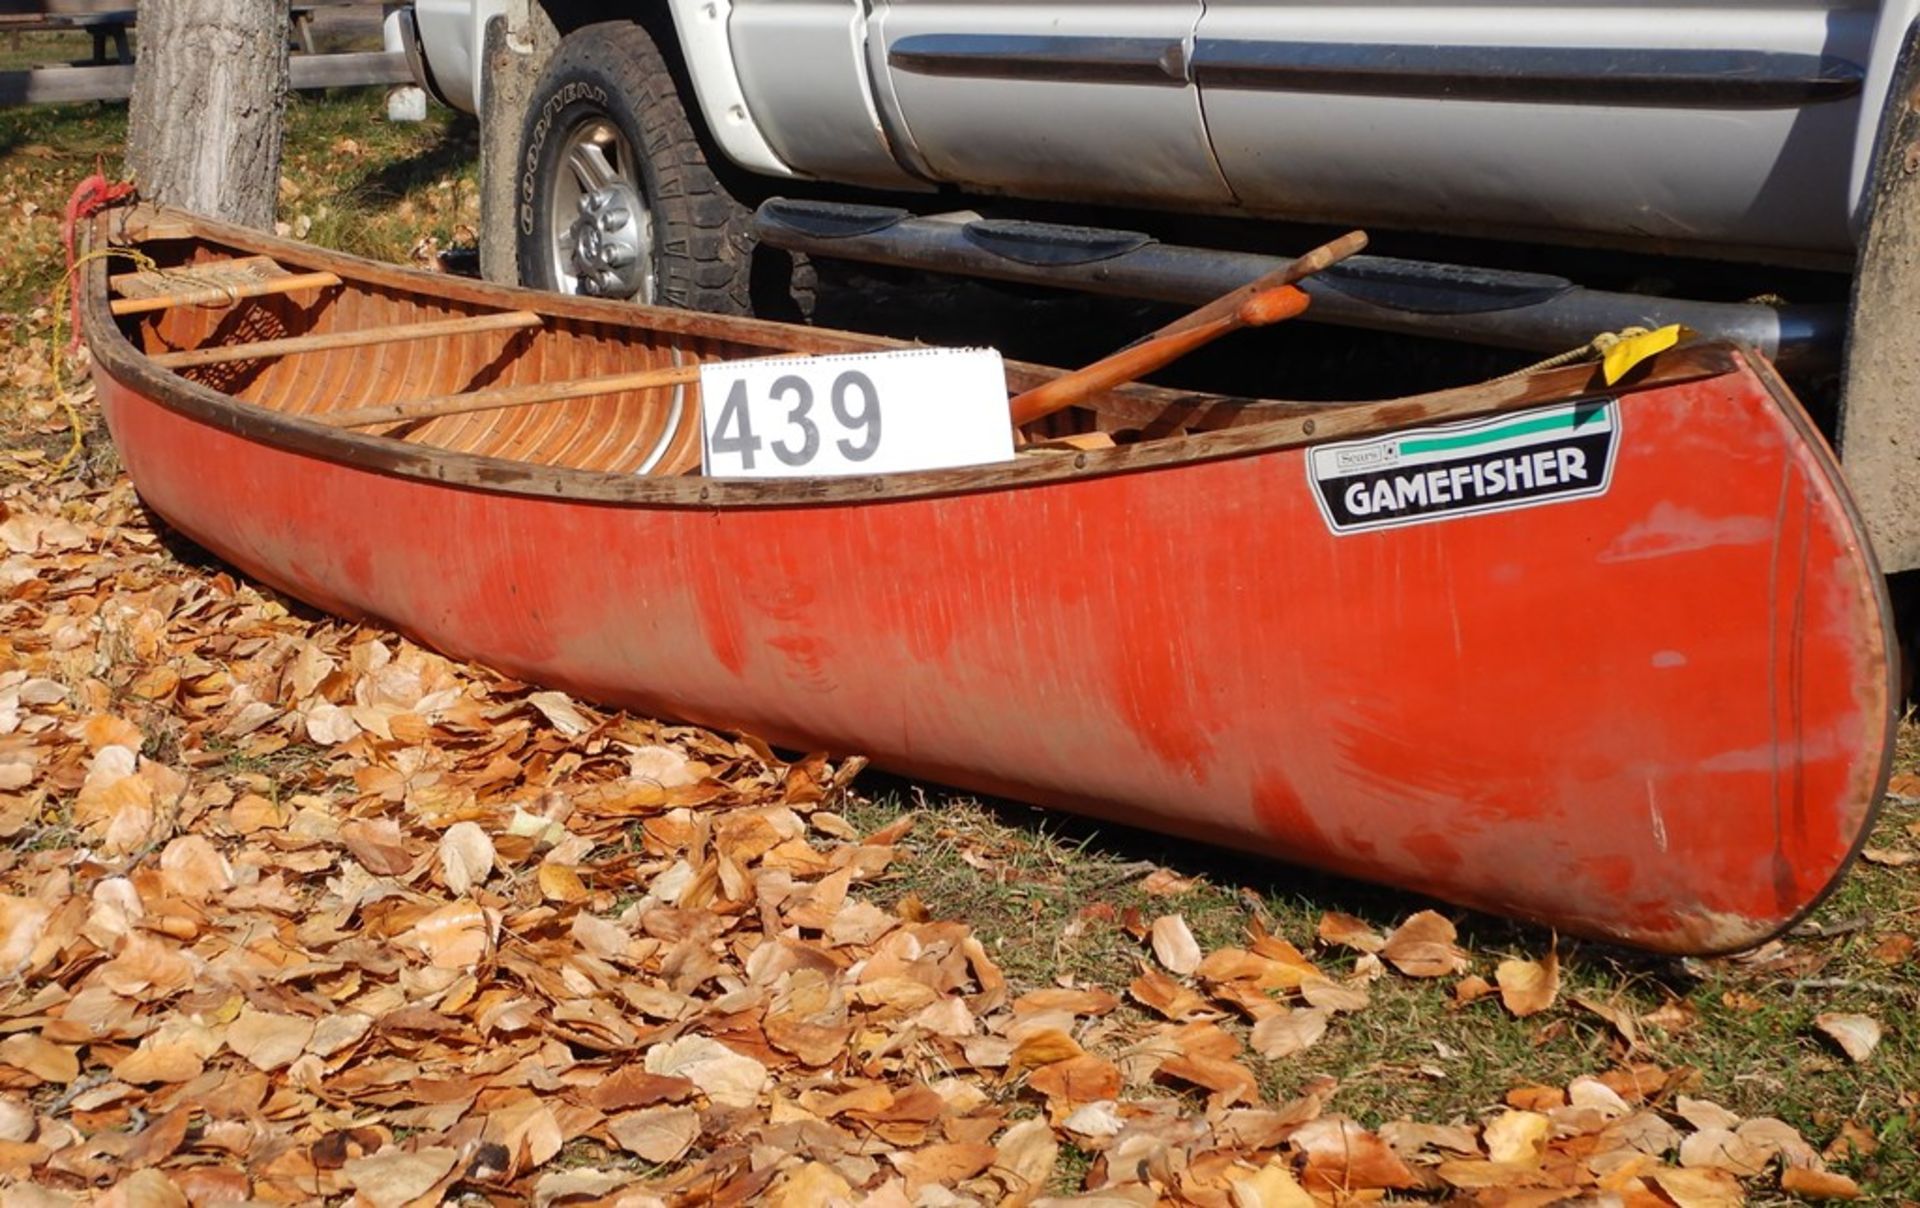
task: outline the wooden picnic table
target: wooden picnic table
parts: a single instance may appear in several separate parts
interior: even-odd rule
[[[133,56],[127,32],[136,20],[137,10],[129,7],[110,9],[71,11],[16,12],[0,8],[0,32],[65,31],[84,31],[92,35],[92,64],[131,63]],[[109,58],[105,50],[109,39],[114,45],[114,56]]]
[[[86,31],[93,36],[93,56],[90,62],[20,71],[0,71],[0,106],[126,98],[131,92],[134,52],[128,32],[137,24],[137,6],[125,0],[0,0],[0,33],[38,31]],[[291,6],[290,34],[300,49],[291,62],[294,89],[409,83],[412,77],[403,54],[376,51],[319,55],[314,44],[315,16],[325,10],[378,7],[369,0],[301,0]],[[106,47],[110,40],[114,50],[110,58]]]
[[[92,64],[131,63],[133,57],[127,31],[137,22],[137,8],[123,0],[0,0],[0,32],[59,31],[75,30],[90,33],[93,41]],[[293,36],[303,53],[316,54],[314,38],[315,14],[322,9],[371,7],[367,0],[305,0],[290,7],[290,25]],[[109,40],[114,44],[114,55],[110,59],[105,51]]]

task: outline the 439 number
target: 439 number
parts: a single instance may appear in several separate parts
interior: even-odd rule
[[[757,455],[766,447],[787,467],[802,467],[812,463],[821,450],[822,432],[812,413],[816,401],[813,387],[805,378],[791,374],[776,378],[769,389],[769,398],[787,403],[786,431],[769,445],[752,427],[746,380],[735,380],[717,418],[709,445],[712,456],[738,456],[742,470],[753,471]],[[866,461],[878,451],[883,431],[879,393],[866,373],[847,369],[834,379],[829,391],[828,408],[844,437],[835,437],[835,447],[850,462]]]

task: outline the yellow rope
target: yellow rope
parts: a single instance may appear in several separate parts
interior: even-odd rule
[[[131,261],[139,271],[160,271],[154,261],[143,253],[129,248],[108,247],[91,250],[79,256],[56,283],[53,302],[53,325],[49,350],[49,368],[56,401],[66,413],[72,437],[69,449],[52,470],[56,476],[67,471],[83,449],[83,423],[63,381],[63,325],[70,311],[69,301],[76,273],[91,262],[117,257]]]
[[[1649,329],[1637,326],[1628,326],[1616,332],[1602,332],[1584,344],[1500,376],[1494,381],[1503,381],[1575,363],[1590,357],[1604,360],[1607,355],[1620,341],[1649,333]],[[1749,305],[1762,305],[1777,308],[1789,305],[1787,299],[1776,293],[1762,293],[1743,300]]]
[[[1604,359],[1607,353],[1622,340],[1648,333],[1648,329],[1637,326],[1628,326],[1616,332],[1599,333],[1586,343],[1498,377],[1493,381],[1502,381],[1572,364],[1588,358]]]

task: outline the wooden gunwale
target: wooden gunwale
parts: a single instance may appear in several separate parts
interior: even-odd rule
[[[1903,710],[1897,623],[1885,574],[1867,534],[1866,521],[1852,492],[1836,452],[1810,418],[1789,386],[1766,358],[1755,355],[1746,358],[1780,413],[1798,434],[1823,475],[1839,489],[1833,493],[1853,532],[1861,536],[1848,552],[1861,563],[1861,575],[1869,583],[1884,645],[1880,659],[1884,680],[1881,750],[1886,753],[1875,772],[1855,839],[1829,880],[1796,914],[1773,933],[1773,937],[1788,934],[1812,916],[1836,892],[1871,841],[1885,807]]]
[[[1230,412],[1218,429],[1058,457],[1026,458],[996,465],[887,476],[756,481],[629,475],[542,465],[454,451],[337,429],[316,420],[242,401],[161,368],[130,342],[109,312],[107,263],[99,258],[89,264],[81,315],[92,354],[111,377],[171,410],[252,440],[359,469],[485,491],[615,505],[702,509],[839,505],[1004,490],[1272,452],[1408,427],[1717,376],[1734,370],[1737,357],[1759,365],[1761,359],[1729,345],[1685,345],[1642,364],[1623,385],[1604,387],[1596,366],[1582,365],[1380,402],[1311,404],[1237,400],[1152,387],[1129,386],[1089,406],[1093,410],[1143,424],[1189,407],[1203,413],[1224,407]],[[531,310],[557,320],[790,349],[794,355],[893,350],[910,345],[882,338],[519,289],[370,262],[211,220],[167,214],[180,225],[165,228],[166,238],[191,237],[341,277],[344,288],[366,285],[504,311]],[[1017,390],[1052,379],[1060,370],[1009,361],[1009,385]],[[106,242],[117,221],[110,211],[90,229],[95,247]]]

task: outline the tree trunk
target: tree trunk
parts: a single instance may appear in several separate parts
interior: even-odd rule
[[[285,106],[289,82],[289,0],[142,0],[131,109],[128,162],[144,199],[256,228],[272,228],[278,191]]]

